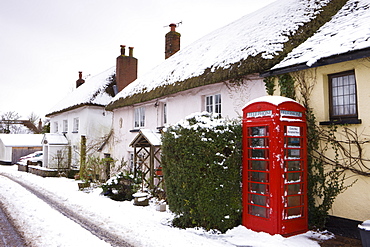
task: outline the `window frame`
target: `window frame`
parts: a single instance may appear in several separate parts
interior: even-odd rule
[[[68,119],[64,119],[66,120],[63,120],[63,133],[68,133]]]
[[[320,125],[341,124],[361,124],[361,119],[358,119],[358,105],[357,84],[355,70],[347,70],[349,71],[345,71],[328,75],[328,85],[329,107],[329,121],[320,122]],[[334,115],[334,106],[333,83],[333,79],[348,76],[349,76],[352,75],[354,79],[354,85],[348,83],[348,86],[353,86],[354,88],[354,93],[350,92],[349,94],[354,96],[355,101],[354,108],[355,112],[352,114]],[[344,98],[344,92],[341,97]],[[351,104],[349,103],[348,102],[347,106]]]
[[[72,133],[77,133],[79,132],[79,128],[80,124],[79,121],[79,117],[75,117],[74,119],[73,117],[73,129]]]
[[[210,112],[208,113],[215,114],[221,116],[222,112],[222,100],[221,93],[217,93],[219,94],[206,95],[204,99],[205,107],[205,111]]]
[[[138,107],[134,108],[134,122],[133,124],[135,129],[142,128],[146,127],[145,126],[145,108],[143,105],[142,107]]]
[[[59,132],[59,128],[58,121],[54,121],[53,124],[54,122],[53,126],[54,124],[54,133],[58,133]]]

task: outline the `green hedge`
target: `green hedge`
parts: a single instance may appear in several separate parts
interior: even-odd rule
[[[176,214],[173,224],[178,227],[202,227],[206,229],[217,229],[223,232],[241,223],[241,166],[242,162],[241,149],[241,123],[237,121],[229,121],[212,117],[206,113],[190,116],[183,122],[166,129],[162,141],[162,161],[165,185],[167,190],[167,198],[170,210]]]

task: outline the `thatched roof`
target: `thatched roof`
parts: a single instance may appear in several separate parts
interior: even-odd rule
[[[143,102],[204,85],[216,83],[228,80],[238,80],[249,74],[265,71],[277,64],[290,52],[314,34],[320,27],[331,19],[343,6],[348,1],[342,0],[311,1],[307,0],[279,0],[254,13],[249,14],[230,24],[207,35],[170,57],[151,71],[133,82],[116,95],[110,102],[106,108],[108,110]]]

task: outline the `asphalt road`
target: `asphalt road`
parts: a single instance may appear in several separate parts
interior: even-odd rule
[[[22,237],[17,231],[10,220],[9,219],[5,210],[1,202],[0,203],[0,247],[20,247],[27,246],[24,241]]]

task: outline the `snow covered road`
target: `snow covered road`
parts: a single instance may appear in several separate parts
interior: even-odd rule
[[[119,236],[112,234],[99,226],[95,224],[87,218],[82,217],[81,215],[77,214],[62,204],[57,201],[53,200],[52,198],[47,196],[45,192],[39,191],[36,187],[30,186],[23,182],[15,178],[13,178],[3,174],[2,176],[7,178],[12,181],[18,184],[50,206],[58,212],[62,214],[82,227],[100,239],[105,241],[109,243],[113,246],[121,247],[130,247],[131,245],[129,244]]]
[[[235,227],[224,234],[220,234],[212,232],[207,232],[201,229],[180,229],[171,227],[169,223],[174,215],[168,210],[164,212],[155,211],[155,205],[152,201],[149,206],[145,207],[134,206],[132,201],[117,202],[100,195],[102,189],[96,189],[88,193],[78,190],[77,180],[63,178],[44,178],[31,174],[17,171],[17,166],[0,166],[0,200],[11,214],[12,219],[31,247],[68,246],[77,247],[91,246],[98,247],[124,245],[123,240],[133,247],[185,247],[189,246],[216,247],[244,246],[263,247],[271,246],[278,247],[318,247],[319,245],[314,239],[322,239],[326,236],[311,232],[287,238],[277,235],[272,236],[262,232],[254,232],[242,226]],[[91,229],[87,230],[79,224],[60,213],[54,208],[55,204],[61,206],[64,210],[69,211],[98,228],[98,234]],[[6,177],[19,181],[38,193],[42,193],[40,197],[50,202],[53,206],[51,206],[22,186]],[[108,238],[116,238],[117,242],[110,243],[99,238],[95,234],[102,238],[105,233],[109,234]]]

